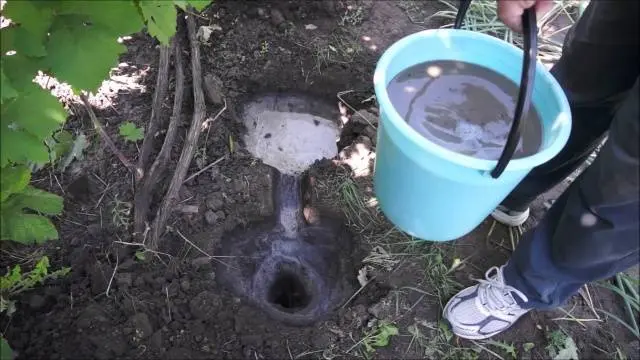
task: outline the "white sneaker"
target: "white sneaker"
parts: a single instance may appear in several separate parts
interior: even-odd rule
[[[448,321],[454,334],[462,338],[478,340],[489,338],[506,330],[530,310],[521,308],[515,300],[514,295],[526,302],[527,298],[522,292],[504,283],[503,267],[491,267],[485,274],[486,280],[478,279],[479,284],[465,289],[452,297],[444,308],[443,315]]]
[[[494,219],[502,224],[507,226],[516,227],[521,225],[525,223],[529,217],[530,213],[529,207],[524,211],[517,211],[511,210],[501,205],[493,211],[491,215]]]

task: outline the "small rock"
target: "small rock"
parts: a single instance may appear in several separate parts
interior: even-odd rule
[[[153,328],[147,314],[143,313],[138,313],[129,318],[129,322],[130,326],[134,328],[134,333],[135,331],[134,337],[141,339],[145,339],[153,334]]]
[[[167,352],[165,356],[166,359],[192,359],[193,355],[190,350],[189,350],[185,348],[172,348],[167,351]]]
[[[318,27],[316,25],[312,24],[306,24],[305,26],[305,30],[309,30],[312,31],[317,29]]]
[[[202,267],[211,263],[211,258],[210,258],[206,256],[202,257],[199,257],[192,260],[191,263],[194,268],[196,268],[196,270]]]
[[[132,274],[130,273],[118,273],[116,276],[116,282],[119,286],[130,287],[132,286],[133,282]]]
[[[196,342],[201,342],[203,338],[202,335],[196,335],[195,334],[194,339]]]
[[[42,308],[46,303],[46,298],[42,296],[37,294],[32,294],[29,300],[29,304],[30,308],[36,310]]]
[[[276,9],[272,9],[271,12],[271,21],[274,26],[278,26],[285,22],[285,19],[283,15],[280,11]]]
[[[369,125],[364,129],[363,134],[371,139],[376,139],[377,133],[377,131],[373,126]]]
[[[145,283],[145,281],[143,277],[137,276],[139,277],[136,277],[133,283],[135,287],[139,288],[144,287]]]
[[[161,349],[162,347],[162,331],[158,330],[151,336],[149,340],[149,344],[152,349]]]
[[[236,192],[242,192],[244,189],[244,183],[243,181],[238,179],[233,182],[233,190]]]
[[[190,285],[191,285],[189,280],[185,278],[180,281],[180,287],[184,292],[188,292],[189,288],[190,290]],[[207,260],[209,260],[208,257]]]
[[[134,266],[135,266],[136,262],[134,261],[136,260],[130,259],[125,260],[125,261],[118,265],[118,269],[121,270],[127,270]]]
[[[260,7],[256,9],[257,13],[258,16],[264,18],[266,17],[266,13],[267,14],[265,9]]]
[[[109,281],[113,271],[113,268],[98,261],[94,264],[93,268],[90,273],[91,289],[92,295],[96,296],[105,292]]]
[[[178,291],[180,287],[179,283],[176,281],[172,281],[168,286],[166,291],[167,291],[169,297],[172,298],[178,295]]]
[[[220,221],[224,220],[226,216],[224,212],[220,210],[215,213],[215,214],[217,218],[218,221]]]
[[[87,233],[93,237],[97,237],[101,234],[103,230],[100,224],[90,224],[87,228]]]
[[[206,200],[206,204],[209,209],[215,211],[221,209],[224,205],[224,199],[222,195],[222,193],[218,192],[210,194],[209,195]]]
[[[259,335],[244,335],[240,337],[240,341],[243,345],[248,346],[256,347],[256,348],[261,346],[263,342],[263,336]]]
[[[216,213],[210,210],[206,212],[205,213],[205,221],[208,223],[206,224],[212,225],[216,223],[218,219]]]
[[[218,295],[210,291],[203,291],[191,300],[189,304],[189,308],[192,315],[196,318],[203,320],[209,319],[219,312],[222,303]]]
[[[205,92],[210,102],[214,105],[222,105],[224,102],[224,85],[222,81],[216,76],[212,74],[206,74],[203,81]]]

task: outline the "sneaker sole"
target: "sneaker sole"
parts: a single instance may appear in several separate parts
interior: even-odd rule
[[[446,323],[449,327],[452,332],[457,336],[464,339],[471,340],[483,340],[491,338],[504,332],[511,328],[520,318],[526,314],[526,313],[520,316],[512,323],[507,327],[497,332],[488,335],[484,334],[473,335],[463,334],[456,332],[456,327],[451,324],[447,317],[448,310],[453,298],[448,301],[443,310],[443,317]]]
[[[529,209],[517,215],[511,215],[497,209],[492,212],[491,216],[497,221],[504,225],[512,227],[516,227],[521,225],[525,223],[528,219],[530,215],[530,211]]]

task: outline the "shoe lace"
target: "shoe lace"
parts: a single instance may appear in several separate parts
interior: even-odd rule
[[[485,274],[485,279],[475,279],[481,284],[479,290],[478,294],[482,303],[488,308],[492,310],[505,311],[519,307],[513,296],[513,293],[525,302],[529,301],[528,300],[527,296],[517,289],[509,285],[505,284],[504,280],[502,267],[491,267]]]

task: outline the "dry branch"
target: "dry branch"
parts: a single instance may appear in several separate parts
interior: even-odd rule
[[[155,135],[160,128],[161,123],[162,105],[167,92],[169,76],[169,64],[172,45],[160,45],[158,72],[154,94],[150,119],[147,128],[147,133],[144,138],[139,157],[137,166],[143,173],[147,171],[147,161],[153,150],[155,139]]]
[[[143,173],[121,152],[109,136],[100,122],[97,118],[85,94],[81,94],[80,97],[83,102],[92,122],[92,124],[106,144],[122,163],[126,167],[134,173],[138,179],[142,177]]]
[[[186,18],[188,34],[191,48],[191,58],[194,104],[194,109],[192,121],[183,147],[182,152],[167,192],[159,209],[152,225],[150,247],[153,249],[158,249],[159,239],[165,229],[166,222],[177,200],[179,190],[186,176],[189,167],[193,158],[194,153],[202,127],[206,112],[202,82],[202,75],[199,44],[196,38],[196,25],[192,15],[187,15]]]
[[[175,36],[173,43],[175,70],[175,84],[173,108],[169,124],[161,150],[154,161],[147,175],[143,179],[141,184],[137,190],[135,196],[134,205],[134,231],[137,235],[143,233],[152,196],[152,191],[165,170],[176,136],[180,121],[182,109],[184,93],[184,84],[185,78],[182,57],[182,47],[178,36]]]

